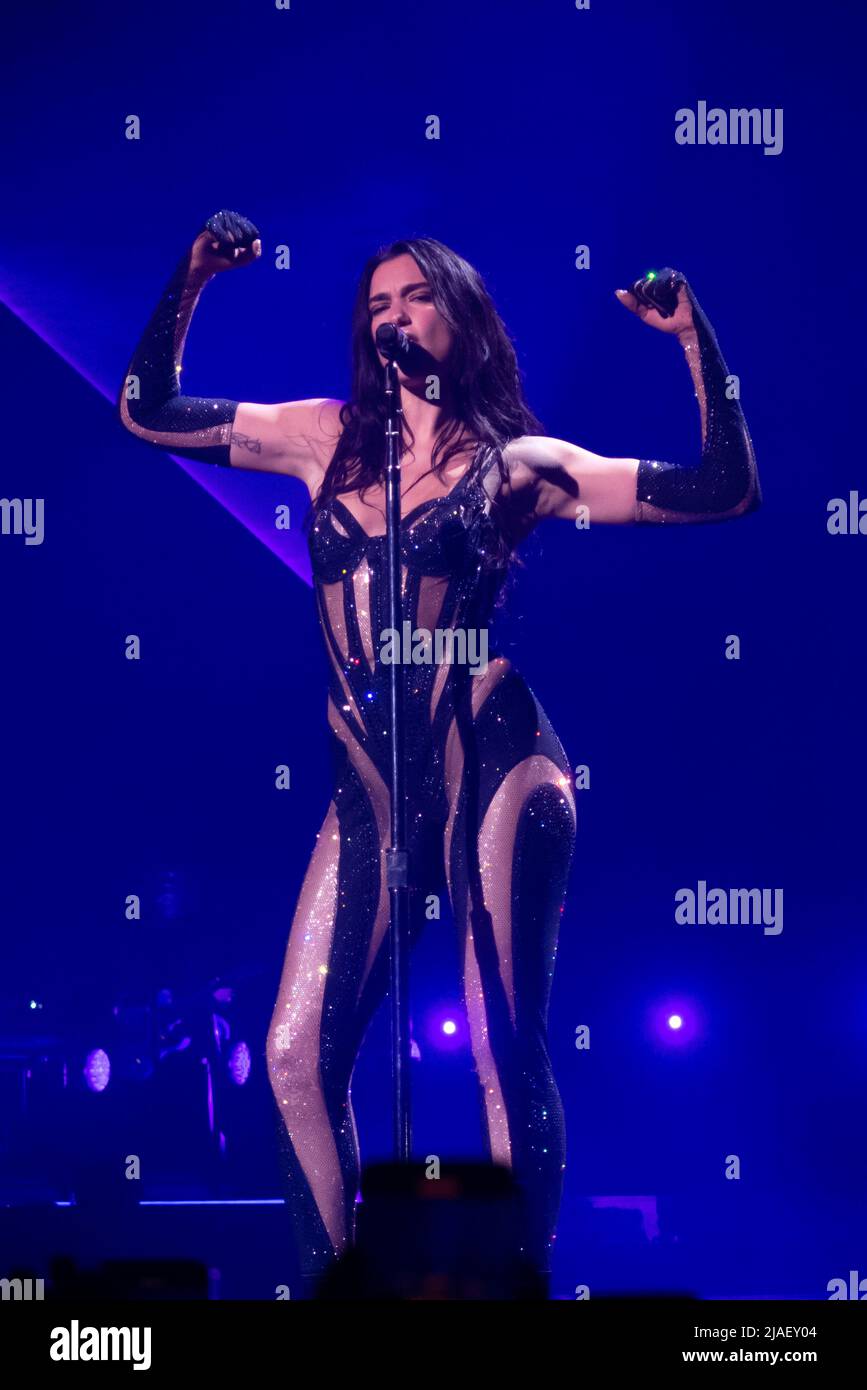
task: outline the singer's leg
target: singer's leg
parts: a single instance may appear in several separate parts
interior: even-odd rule
[[[385,878],[385,849],[389,842],[388,791],[362,747],[341,730],[346,757],[339,753],[340,776],[303,884],[290,933],[278,997],[267,1039],[269,1076],[280,1115],[279,1133],[288,1201],[304,1276],[314,1280],[352,1241],[361,1164],[350,1091],[352,1073],[365,1032],[389,985],[389,901]],[[423,882],[427,878],[426,859],[435,829],[409,821],[409,845]],[[409,945],[414,944],[424,920],[418,895],[410,900]]]
[[[547,1014],[561,916],[575,840],[575,808],[570,769],[561,744],[527,685],[502,659],[474,680],[472,725],[465,707],[451,733],[446,757],[450,810],[446,839],[450,891],[461,945],[470,1036],[478,1078],[485,1140],[490,1158],[511,1168],[523,1192],[528,1214],[528,1256],[538,1268],[547,1271],[561,1197],[565,1150],[565,1121],[547,1046]]]
[[[388,799],[374,772],[369,792],[357,771],[348,760],[316,842],[292,923],[279,990],[266,1045],[270,1081],[280,1115],[279,1134],[287,1198],[304,1276],[317,1277],[352,1240],[359,1173],[358,1141],[350,1093],[351,1076],[363,1035],[387,984],[385,952],[388,904],[383,872],[383,838],[387,828],[380,818]]]

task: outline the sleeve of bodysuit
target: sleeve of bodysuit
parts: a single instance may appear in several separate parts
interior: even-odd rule
[[[229,466],[230,442],[238,401],[221,398],[185,396],[180,393],[181,360],[190,320],[200,296],[213,273],[192,269],[192,248],[180,259],[133,354],[120,393],[117,409],[122,423],[131,433],[156,446],[186,458]],[[250,245],[259,235],[253,224],[236,213],[222,212],[209,219],[205,227],[220,243],[217,253],[230,255],[235,245]]]
[[[715,334],[684,277],[679,272],[667,268],[636,281],[630,288],[640,302],[668,317],[675,311],[679,287],[684,287],[691,306],[696,338],[689,336],[684,346],[699,403],[702,422],[702,450],[699,462],[689,465],[646,459],[638,461],[636,513],[637,521],[674,522],[714,521],[758,509],[762,500],[753,446],[733,378],[729,374]]]

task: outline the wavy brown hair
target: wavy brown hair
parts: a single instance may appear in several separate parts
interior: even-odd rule
[[[386,403],[383,387],[384,369],[371,336],[368,303],[372,276],[379,265],[406,253],[413,257],[430,286],[434,303],[455,338],[448,365],[454,412],[437,438],[431,459],[432,471],[440,478],[450,459],[471,441],[478,445],[471,469],[478,470],[489,451],[493,451],[503,482],[507,473],[501,451],[512,438],[546,432],[526,403],[514,346],[477,270],[458,254],[436,239],[423,237],[395,241],[372,256],[364,267],[357,290],[352,319],[352,394],[341,410],[342,433],[307,520],[341,494],[354,490],[360,493],[382,481],[384,472]],[[499,542],[491,561],[504,568],[515,555],[496,501],[491,512]],[[400,455],[414,443],[411,427],[402,419]]]

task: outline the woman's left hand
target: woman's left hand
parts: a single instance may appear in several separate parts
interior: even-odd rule
[[[679,335],[694,332],[692,309],[685,278],[681,273],[667,267],[657,272],[650,272],[633,283],[629,290],[615,290],[620,302],[647,324],[664,332]]]

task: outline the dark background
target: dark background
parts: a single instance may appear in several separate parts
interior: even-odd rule
[[[117,999],[147,1005],[163,987],[184,1001],[218,975],[237,987],[234,1021],[253,1051],[250,1090],[228,1141],[237,1195],[277,1193],[262,1050],[296,897],[330,794],[324,675],[300,525],[307,498],[301,483],[177,462],[123,432],[112,406],[134,344],[181,253],[213,210],[235,207],[262,229],[262,262],[207,288],[183,358],[185,392],[261,401],[348,394],[350,300],[365,257],[396,236],[435,235],[479,268],[516,342],[530,402],[550,433],[610,456],[696,456],[700,430],[688,372],[675,343],[640,326],[612,294],[651,266],[674,265],[687,275],[737,376],[760,467],[764,508],[734,525],[576,529],[549,521],[533,536],[500,638],[542,702],[574,765],[590,765],[549,1018],[551,1049],[568,1119],[569,1148],[556,1275],[564,1289],[582,1281],[578,1221],[589,1195],[675,1194],[718,1233],[739,1217],[759,1239],[728,1266],[710,1238],[698,1265],[704,1293],[824,1295],[827,1279],[867,1265],[864,1210],[867,983],[864,936],[864,537],[827,534],[827,501],[865,487],[858,419],[864,388],[862,266],[863,18],[844,5],[637,3],[442,3],[179,5],[45,6],[13,13],[0,104],[5,212],[0,222],[0,338],[5,363],[1,495],[45,498],[45,543],[0,535],[3,605],[2,1006],[9,1036],[33,1026],[97,1047]],[[430,924],[414,962],[416,1151],[481,1152],[469,1050],[438,1050],[425,1030],[459,1000],[450,920]],[[674,111],[698,103],[784,108],[784,151],[675,144]],[[702,878],[711,886],[783,888],[785,928],[675,926],[672,895]],[[365,1159],[390,1152],[386,1014],[369,1032],[352,1087]],[[12,1108],[2,1131],[8,1190],[25,1180]],[[51,1129],[57,1172],[85,1141],[77,1122]],[[172,1191],[201,1191],[201,1169],[180,1144]],[[672,1006],[690,1023],[685,1041],[658,1025]],[[273,507],[291,505],[292,533],[273,532]],[[124,920],[126,894],[142,894],[143,921]],[[141,634],[144,660],[124,660],[126,634]],[[291,765],[292,791],[274,790],[273,768]],[[740,1183],[722,1177],[729,1153],[741,1155]],[[274,269],[274,247],[290,245],[292,270]],[[741,660],[723,659],[729,633],[741,636]],[[574,1049],[578,1025],[591,1025],[591,1051]],[[429,113],[442,119],[441,140],[423,138]],[[574,247],[590,245],[590,269],[574,269]],[[129,113],[142,120],[141,140],[124,139]]]

